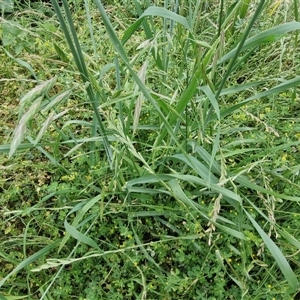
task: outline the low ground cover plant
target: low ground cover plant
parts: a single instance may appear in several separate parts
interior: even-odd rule
[[[299,38],[298,1],[123,1],[54,1],[14,2],[13,12],[2,10],[1,25],[1,93],[1,174],[0,299],[295,299],[299,289],[299,130]]]

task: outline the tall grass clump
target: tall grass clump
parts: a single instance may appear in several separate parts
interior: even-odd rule
[[[52,93],[60,75],[39,84],[20,100],[20,119],[10,144],[0,148],[12,158],[18,149],[35,148],[45,154],[65,176],[70,176],[70,172],[61,159],[85,157],[84,172],[79,166],[76,171],[81,187],[64,218],[63,226],[64,234],[50,245],[25,259],[0,281],[0,287],[24,267],[33,272],[55,271],[39,290],[42,300],[51,295],[65,268],[82,263],[82,269],[88,262],[107,265],[106,279],[112,287],[120,278],[113,280],[115,265],[131,270],[123,276],[132,276],[132,297],[143,299],[158,297],[178,299],[191,292],[194,298],[227,297],[226,290],[235,300],[244,297],[262,297],[263,293],[273,292],[267,283],[269,276],[277,283],[276,294],[294,296],[299,288],[298,273],[283,244],[295,249],[299,246],[299,239],[277,221],[279,212],[298,203],[296,176],[297,165],[290,169],[278,168],[271,159],[273,151],[285,151],[299,145],[298,141],[274,145],[265,137],[269,135],[279,136],[277,130],[258,117],[250,108],[272,101],[282,93],[297,94],[300,76],[282,76],[265,59],[268,49],[279,47],[284,39],[297,46],[300,22],[292,20],[270,25],[265,19],[274,17],[282,3],[269,1],[158,1],[156,6],[147,1],[141,6],[140,1],[127,1],[136,16],[127,27],[112,24],[110,12],[101,0],[83,1],[88,39],[79,40],[80,24],[76,24],[66,0],[59,6],[58,1],[52,0],[53,7],[68,48],[56,50],[72,67],[81,87],[80,95],[90,115],[88,121],[70,117],[59,129],[54,122],[69,110],[59,111],[64,101],[71,97],[78,97],[75,87],[65,85],[59,93]],[[109,61],[104,65],[99,64],[102,33],[110,40]],[[94,294],[95,299],[111,296],[112,291],[104,283]],[[44,120],[34,139],[29,134],[35,117]],[[55,141],[43,142],[43,137],[52,125],[58,134]],[[290,193],[278,183],[284,176],[295,190]],[[73,132],[74,124],[87,127],[84,137]],[[41,260],[51,250],[51,257],[31,268],[32,263]],[[274,58],[283,61],[285,53],[283,47]],[[298,19],[296,0],[289,7]],[[211,282],[218,282],[218,287],[209,289]],[[263,133],[253,134],[259,125]],[[90,15],[97,10],[97,20]],[[99,35],[98,23],[104,28]],[[252,74],[244,74],[245,70],[251,70]],[[119,236],[111,241],[108,236]],[[26,136],[28,144],[21,143]],[[249,117],[251,121],[242,123]]]

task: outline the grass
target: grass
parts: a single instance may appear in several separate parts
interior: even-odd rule
[[[33,2],[22,7],[16,0],[14,13],[1,15],[2,44],[0,56],[7,63],[2,65],[1,93],[4,97],[1,122],[1,203],[0,276],[0,299],[62,299],[66,298],[87,299],[289,299],[296,298],[299,289],[298,236],[299,171],[298,154],[300,141],[297,109],[299,102],[299,54],[297,50],[299,29],[297,1],[187,1],[183,3],[176,1],[127,1],[123,7],[116,1],[84,1],[49,3]]]

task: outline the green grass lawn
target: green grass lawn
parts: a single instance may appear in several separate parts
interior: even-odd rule
[[[298,1],[279,0],[209,1],[146,0],[106,1],[95,0],[47,2],[15,0],[13,13],[1,9],[0,28],[0,104],[0,299],[165,299],[299,299],[300,217],[299,209],[300,197],[300,117],[300,69]]]

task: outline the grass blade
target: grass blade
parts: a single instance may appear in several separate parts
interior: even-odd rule
[[[265,1],[261,0],[255,11],[255,12],[246,29],[243,35],[241,40],[233,53],[231,62],[227,68],[226,72],[222,78],[221,82],[216,93],[215,98],[218,99],[220,95],[224,85],[228,78],[231,73],[237,59],[245,44],[247,38],[255,22],[260,14],[265,3]]]
[[[286,81],[268,90],[250,97],[242,101],[237,104],[225,109],[221,110],[221,117],[223,118],[226,116],[231,114],[236,110],[246,104],[254,100],[269,96],[273,94],[279,93],[285,90],[296,86],[300,84],[300,76],[299,76],[292,79]],[[212,119],[216,119],[216,116],[212,116]]]
[[[122,39],[122,44],[125,44],[128,40],[137,30],[140,25],[143,21],[146,16],[158,16],[164,18],[170,19],[182,25],[191,33],[192,33],[192,31],[188,22],[186,18],[168,10],[164,8],[160,7],[153,6],[148,8],[147,8],[137,21],[132,24],[125,32]]]
[[[28,266],[32,263],[36,261],[38,259],[45,256],[48,252],[58,244],[58,241],[56,241],[35,253],[24,260],[15,268],[6,276],[2,279],[0,281],[0,289],[3,285],[8,279],[19,271]]]
[[[101,194],[91,199],[81,208],[80,209],[72,223],[72,226],[70,227],[74,228],[78,225],[80,221],[92,206],[100,200],[101,200],[102,195]],[[67,232],[60,244],[58,251],[59,253],[61,250],[68,240],[73,232],[74,231],[67,231]],[[72,214],[72,213],[77,210],[72,209],[68,214],[68,215]],[[80,208],[83,204],[80,203]]]
[[[110,39],[116,50],[124,62],[134,80],[137,84],[146,99],[151,103],[153,107],[160,117],[163,122],[165,126],[167,131],[173,139],[174,141],[178,143],[177,139],[170,124],[165,117],[161,111],[158,105],[152,97],[150,93],[146,87],[130,65],[128,58],[123,47],[116,34],[110,21],[102,4],[100,0],[94,0],[94,1],[100,12],[103,19],[104,24],[110,37]],[[181,148],[180,144],[177,145]]]
[[[278,247],[271,239],[262,229],[259,225],[244,208],[244,211],[251,222],[263,240],[273,257],[277,263],[282,273],[289,284],[292,290],[292,292],[295,292],[299,287],[299,283],[297,278],[295,274],[291,268],[288,262]]]
[[[103,124],[102,119],[97,107],[97,103],[94,91],[93,90],[93,80],[89,77],[91,76],[88,71],[85,62],[81,48],[72,19],[72,16],[67,1],[63,0],[64,7],[67,21],[69,22],[67,27],[67,24],[64,19],[60,8],[56,0],[51,0],[55,11],[57,15],[62,29],[67,41],[75,62],[80,73],[82,80],[85,85],[86,91],[98,123],[100,131],[100,133],[103,137],[103,142],[109,164],[112,169],[112,164],[113,156],[111,148],[108,140],[106,136],[106,132]],[[69,31],[68,27],[69,26],[70,30]]]
[[[261,44],[267,42],[271,42],[275,41],[280,38],[287,33],[292,31],[299,30],[300,28],[300,22],[298,22],[292,21],[294,22],[290,22],[283,24],[278,25],[270,29],[264,31],[246,40],[245,42],[239,50],[239,52],[242,52],[253,47],[256,47]],[[225,55],[219,60],[218,64],[221,64],[227,61],[236,55],[237,52],[239,47],[236,47]]]
[[[88,237],[80,232],[75,228],[73,226],[69,225],[69,224],[65,219],[64,224],[65,228],[67,233],[74,238],[80,242],[84,243],[90,246],[95,249],[100,251],[100,249],[96,242],[92,239]]]
[[[17,63],[23,67],[25,67],[32,75],[37,81],[38,79],[38,78],[36,74],[30,64],[20,59],[16,58],[12,55],[3,47],[0,48],[8,55],[6,56],[8,56],[12,59]]]

